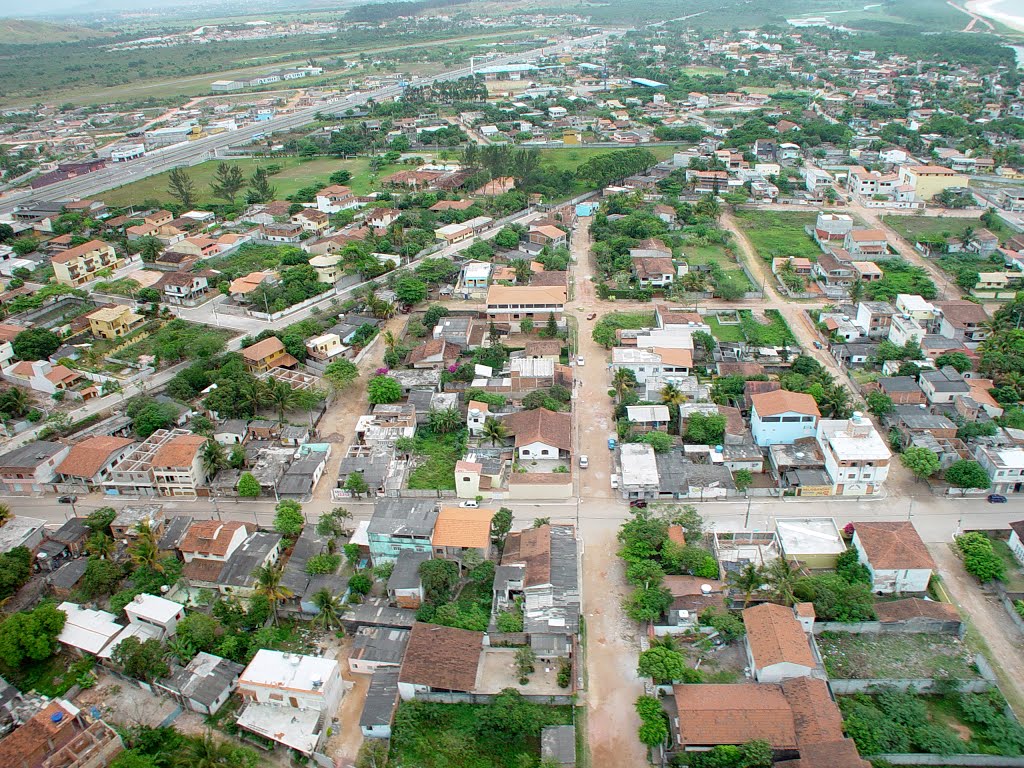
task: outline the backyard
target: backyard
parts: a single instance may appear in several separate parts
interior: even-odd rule
[[[408,487],[412,490],[455,490],[455,465],[462,456],[466,442],[466,432],[462,431],[445,434],[435,434],[427,428],[421,428],[416,432],[414,455],[416,466],[408,476]]]
[[[353,176],[347,184],[356,194],[366,194],[373,188],[377,179],[409,166],[389,165],[371,172],[368,157],[345,159],[322,157],[308,159],[293,157],[270,157],[266,158],[250,158],[226,161],[231,165],[239,166],[247,178],[258,168],[280,167],[280,171],[270,176],[270,182],[277,190],[276,199],[283,199],[303,188],[315,184],[327,187],[331,173],[347,169]],[[155,175],[103,193],[103,199],[108,205],[117,206],[139,205],[143,200],[152,199],[165,203],[174,201],[168,190],[168,172]],[[189,168],[188,172],[194,182],[199,203],[224,202],[213,197],[210,187],[219,161],[211,161]]]
[[[804,227],[815,223],[817,214],[812,212],[785,212],[754,210],[736,210],[734,215],[740,226],[762,259],[769,262],[775,257],[803,257],[816,260],[821,253],[819,246],[806,234]]]
[[[571,706],[544,706],[527,702],[514,692],[506,701],[490,705],[446,704],[413,701],[400,703],[395,719],[391,747],[391,762],[398,766],[415,766],[419,768],[446,768],[457,765],[461,768],[517,768],[524,765],[536,765],[540,754],[540,732],[543,726],[573,724],[573,715]]]
[[[980,677],[974,665],[971,651],[956,637],[933,634],[861,634],[824,632],[816,638],[829,677],[836,679],[916,679],[931,678],[976,679]]]
[[[745,341],[742,329],[740,325],[724,325],[719,322],[717,316],[713,315],[708,315],[705,319],[710,328],[714,338],[720,342],[731,342],[740,343]]]
[[[778,311],[767,308],[764,312],[764,321],[755,317],[750,310],[740,310],[740,328],[745,339],[749,343],[756,346],[767,346],[782,347],[796,344],[796,340],[785,320]]]

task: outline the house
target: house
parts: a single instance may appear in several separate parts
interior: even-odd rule
[[[0,553],[7,552],[17,547],[24,547],[30,550],[35,550],[43,540],[45,521],[21,515],[16,515],[9,518],[5,524],[0,528]]]
[[[351,672],[359,674],[371,674],[377,669],[391,667],[397,669],[401,666],[411,632],[406,629],[387,627],[377,627],[363,626],[358,629],[353,638],[352,648],[349,654],[349,667]]]
[[[577,575],[578,545],[573,525],[547,524],[539,527],[508,533],[500,564],[496,570],[493,588],[495,612],[513,607],[517,598],[522,598],[523,630],[528,636],[531,647],[539,657],[568,657],[572,646],[572,637],[579,632],[581,599]]]
[[[34,441],[0,455],[0,489],[5,494],[14,494],[19,495],[52,491],[57,468],[64,460],[70,451],[69,447],[56,442],[42,441]]]
[[[881,339],[888,338],[893,316],[897,314],[895,308],[887,302],[873,301],[867,301],[858,303],[856,316],[853,321],[861,330],[866,337],[873,339]]]
[[[563,345],[561,341],[557,340],[526,340],[524,351],[524,356],[528,358],[549,360],[556,363],[560,361]]]
[[[670,419],[669,407],[665,405],[646,405],[644,406],[627,406],[626,415],[631,431],[635,433],[643,433],[651,431],[667,432]]]
[[[227,446],[239,445],[244,442],[248,426],[246,420],[242,419],[229,419],[214,428],[214,440],[222,445]]]
[[[645,257],[631,256],[632,272],[634,277],[642,288],[652,287],[661,288],[671,285],[675,277],[676,269],[671,257]]]
[[[85,518],[72,517],[55,530],[45,530],[44,535],[46,541],[59,545],[69,557],[79,557],[85,550],[85,546],[93,531],[85,524]]]
[[[939,334],[947,338],[962,341],[968,349],[976,349],[978,345],[988,337],[988,327],[989,319],[983,306],[974,302],[965,300],[951,300],[953,301],[937,302],[935,306],[941,313],[941,318],[938,330]]]
[[[563,315],[567,294],[565,287],[506,286],[493,284],[488,289],[486,300],[486,316],[491,322],[511,324],[513,331],[519,331],[519,320],[530,319],[537,328],[552,316],[560,327],[564,324]]]
[[[400,608],[417,609],[422,605],[425,595],[419,572],[421,564],[432,558],[430,553],[406,549],[399,551],[393,569],[386,586],[388,598]]]
[[[20,723],[0,741],[0,764],[12,768],[106,768],[125,748],[118,733],[100,718],[88,716],[67,700],[58,698],[46,704],[24,722]]]
[[[120,510],[110,525],[111,533],[114,539],[118,541],[125,541],[136,538],[142,528],[146,528],[157,537],[161,535],[165,522],[165,517],[162,505],[157,504],[127,505]]]
[[[482,560],[490,559],[491,547],[491,520],[495,514],[494,510],[453,507],[442,507],[438,513],[431,539],[434,558],[453,560],[461,565],[467,553],[474,553]]]
[[[40,360],[38,361],[21,361],[3,371],[4,375],[17,384],[25,386],[37,392],[52,395],[59,391],[67,392],[82,378],[78,373],[61,364],[54,365],[48,361]]]
[[[298,360],[287,352],[283,343],[277,336],[271,336],[242,350],[242,355],[247,369],[256,374],[264,373],[274,368],[292,368],[298,364]]]
[[[64,602],[57,606],[67,617],[64,625],[56,640],[81,655],[89,654],[103,658],[110,658],[114,649],[126,636],[137,636],[141,640],[157,636],[157,631],[144,627],[134,629],[117,623],[115,615],[106,611],[83,608],[76,603]]]
[[[748,664],[758,682],[776,683],[794,677],[803,677],[818,674],[819,664],[812,651],[809,639],[791,607],[769,603],[743,609],[742,616],[746,631],[745,642]]]
[[[641,499],[656,498],[661,489],[659,471],[653,448],[648,443],[623,443],[619,448],[620,482],[620,491],[623,499]]]
[[[313,208],[306,208],[298,212],[291,217],[291,224],[299,226],[303,233],[310,233],[314,235],[321,235],[330,228],[330,220],[328,214],[317,209]]]
[[[805,567],[819,569],[834,569],[837,559],[847,548],[842,536],[834,520],[826,517],[814,517],[812,518],[780,518],[776,520],[776,535],[784,556],[789,562],[796,562]]]
[[[360,204],[352,190],[339,184],[335,184],[325,188],[316,193],[316,209],[325,213],[337,213],[348,208],[354,208]]]
[[[364,738],[390,738],[393,719],[399,700],[398,681],[400,670],[393,667],[380,667],[374,671],[366,696],[359,724]]]
[[[387,562],[396,562],[399,553],[404,550],[428,553],[432,551],[431,539],[438,513],[436,502],[424,499],[380,499],[376,503],[367,531],[371,559],[374,566]]]
[[[1009,522],[1010,534],[1007,542],[1011,551],[1019,562],[1024,566],[1024,521]]]
[[[77,287],[93,280],[99,271],[105,269],[115,270],[125,265],[125,260],[117,255],[113,246],[103,241],[94,239],[83,244],[54,255],[51,260],[56,281],[61,284]]]
[[[947,365],[938,370],[930,370],[922,371],[919,376],[919,384],[930,405],[951,403],[958,397],[969,396],[971,389],[960,373],[951,366]]]
[[[925,593],[936,565],[911,521],[896,522],[854,522],[853,546],[857,551],[859,561],[867,567],[872,576],[872,591],[884,594]]]
[[[824,457],[826,471],[832,480],[834,495],[872,495],[880,492],[887,477],[892,454],[888,446],[870,421],[855,412],[850,420],[821,420],[817,427],[815,438]]]
[[[238,521],[207,520],[193,522],[177,546],[177,549],[186,564],[197,558],[226,562],[230,557],[255,529],[252,525]]]
[[[899,168],[899,185],[910,185],[918,199],[926,201],[930,200],[947,189],[954,188],[967,188],[969,184],[969,177],[955,172],[951,169],[935,165],[904,165]]]
[[[237,721],[239,727],[307,755],[317,751],[326,738],[327,725],[337,712],[344,692],[339,663],[333,659],[261,649],[239,677],[238,692],[246,704]]]
[[[259,272],[253,272],[235,279],[229,285],[229,294],[234,301],[241,302],[248,301],[249,295],[255,291],[263,284],[272,284],[277,282],[277,276],[275,272],[261,271]]]
[[[132,439],[110,436],[96,436],[86,438],[73,446],[56,469],[57,481],[63,491],[69,486],[86,491],[98,488],[109,478],[112,467],[126,456],[135,444]]]
[[[540,225],[538,226],[531,226],[528,231],[528,238],[529,242],[547,246],[553,249],[558,247],[565,246],[567,242],[567,235],[564,231],[553,225]]]
[[[431,339],[413,349],[406,358],[406,363],[416,369],[429,368],[435,369],[442,368],[447,368],[458,360],[463,350],[456,344],[450,342],[443,338]]]
[[[416,622],[412,628],[399,676],[399,694],[404,701],[414,699],[418,693],[437,692],[472,692],[476,687],[477,674],[482,653],[484,633],[420,622]]]
[[[645,384],[649,377],[675,382],[688,376],[693,366],[693,348],[676,348],[656,347],[646,348],[624,347],[613,347],[612,352],[612,365],[614,369],[625,368],[631,370],[639,384]]]
[[[983,445],[978,445],[975,450],[975,458],[988,473],[992,491],[999,494],[1020,493],[1024,488],[1024,450],[1019,446],[1000,448]]]
[[[255,593],[256,583],[254,572],[261,567],[272,565],[277,562],[281,552],[283,537],[279,534],[263,532],[257,532],[250,535],[221,566],[220,561],[197,558],[183,568],[183,574],[189,581],[193,581],[190,573],[213,576],[213,584],[206,583],[202,586],[218,589],[224,595],[234,595],[244,599]]]
[[[916,378],[909,376],[896,376],[894,377],[882,377],[876,380],[879,391],[891,398],[894,404],[924,404],[927,399]]]
[[[776,391],[752,395],[751,430],[755,443],[762,447],[780,443],[791,444],[797,440],[814,436],[820,413],[814,398],[807,394],[780,390]]]
[[[157,633],[157,637],[162,640],[171,637],[175,634],[177,625],[185,616],[185,608],[180,604],[162,597],[143,593],[135,596],[131,602],[126,605],[124,609],[130,624],[146,625]]]
[[[203,715],[214,715],[219,711],[235,689],[239,678],[244,670],[243,665],[205,652],[199,652],[185,667],[176,669],[170,677],[155,684],[157,688],[167,693],[184,708]]]
[[[568,457],[571,451],[571,415],[567,413],[550,411],[544,408],[540,408],[510,414],[502,418],[509,436],[514,438],[517,455],[520,459],[558,459]]]
[[[214,273],[173,272],[165,274],[154,287],[162,293],[165,302],[172,305],[185,306],[194,306],[209,292],[209,277]]]
[[[121,305],[117,305],[102,308],[87,315],[91,332],[94,337],[102,339],[113,339],[127,335],[145,321],[144,317],[134,312],[129,306]]]
[[[449,245],[451,245],[471,239],[475,236],[473,229],[461,224],[452,223],[441,227],[434,231],[435,237]]]
[[[297,223],[287,222],[278,222],[267,224],[261,224],[259,227],[259,239],[270,243],[279,244],[296,244],[301,241],[304,230],[303,226]]]
[[[195,496],[199,488],[207,483],[207,471],[203,461],[202,450],[209,438],[200,435],[184,434],[174,437],[159,447],[153,457],[151,465],[154,486],[159,494],[165,496]]]
[[[884,257],[888,252],[888,242],[884,231],[877,229],[853,229],[845,235],[843,248],[850,254],[852,261],[870,261],[874,259]]]

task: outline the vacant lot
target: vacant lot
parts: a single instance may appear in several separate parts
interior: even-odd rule
[[[961,237],[967,228],[972,228],[975,232],[985,227],[1001,238],[1010,234],[1006,227],[1000,223],[995,227],[988,227],[978,218],[956,218],[936,216],[882,216],[882,221],[912,244],[922,238],[931,239],[942,237]]]
[[[954,637],[927,634],[909,635],[890,634],[874,635],[824,632],[816,639],[829,676],[838,679],[914,679],[944,677],[956,679],[967,679],[979,677],[972,660],[972,655],[965,645]]]
[[[691,266],[710,264],[717,264],[728,280],[744,286],[748,290],[752,289],[750,281],[736,261],[727,254],[725,246],[718,244],[710,244],[708,245],[695,246],[683,245],[683,254],[685,261]]]
[[[719,341],[739,343],[745,341],[741,326],[737,325],[723,325],[719,323],[717,317],[709,315],[705,319],[711,329],[712,335]]]
[[[346,184],[358,194],[365,194],[373,188],[377,179],[406,167],[399,165],[385,166],[380,171],[371,173],[369,167],[369,158],[358,158],[346,160],[331,158],[302,159],[293,157],[275,157],[231,160],[229,164],[239,166],[248,178],[256,168],[279,166],[281,170],[271,176],[270,181],[276,187],[278,199],[283,199],[302,188],[316,184],[326,186],[330,175],[338,170],[348,170],[352,175],[352,180]],[[164,203],[174,201],[168,191],[168,173],[161,173],[103,193],[104,201],[111,205],[120,206],[139,204],[144,200],[151,199]],[[213,197],[210,187],[219,161],[211,161],[187,169],[195,184],[199,203],[224,202]]]
[[[543,165],[559,170],[567,170],[574,171],[581,165],[593,157],[599,155],[625,151],[625,149],[619,149],[603,147],[570,146],[565,147],[540,150]],[[670,146],[661,146],[643,147],[655,155],[659,161],[671,158],[677,147],[669,145]]]
[[[804,227],[815,223],[817,214],[813,212],[786,212],[755,210],[743,210],[735,212],[734,216],[762,259],[769,262],[775,257],[803,257],[816,259],[821,253],[821,249],[806,233]]]

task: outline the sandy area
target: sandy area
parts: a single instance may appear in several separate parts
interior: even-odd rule
[[[1024,32],[1024,18],[1019,17],[1000,11],[1000,7],[1001,3],[997,0],[970,0],[964,4],[967,10],[978,15],[1003,24],[1015,30]]]

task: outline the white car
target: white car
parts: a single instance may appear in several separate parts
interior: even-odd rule
[[[459,508],[472,508],[474,509],[479,507],[478,501],[474,500],[470,500],[459,503]]]
[[[587,468],[589,465],[588,455],[580,455],[579,460],[579,464],[580,468]]]
[[[584,357],[582,356],[578,356],[577,359],[577,366],[581,366],[581,367],[585,365]]]
[[[619,474],[613,474],[610,476],[611,486],[612,489],[618,489],[619,485]]]

